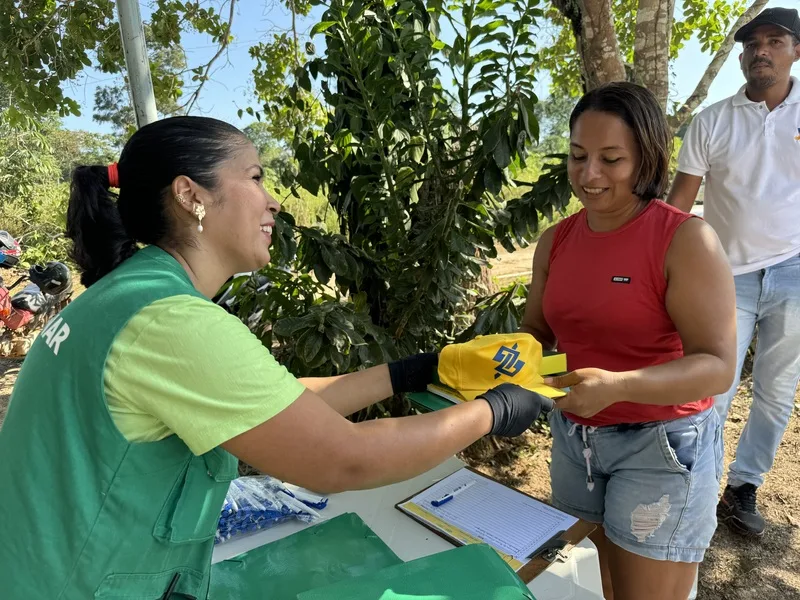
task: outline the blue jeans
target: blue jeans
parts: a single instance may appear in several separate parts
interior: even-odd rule
[[[728,393],[715,397],[715,405],[722,423],[726,421],[729,408],[740,382],[741,372],[747,352],[757,327],[757,345],[753,366],[753,400],[748,419],[737,448],[735,461],[729,466],[728,483],[735,486],[747,483],[760,486],[771,468],[778,448],[792,413],[797,385],[800,378],[800,255],[777,265],[735,277],[737,310],[737,377]]]
[[[715,409],[709,408],[701,413],[670,421],[596,427],[586,427],[575,424],[557,410],[550,412],[549,419],[553,441],[550,472],[553,505],[565,512],[603,526],[607,538],[616,545],[637,555],[661,561],[697,563],[702,561],[716,528],[716,509],[723,462],[722,429]]]

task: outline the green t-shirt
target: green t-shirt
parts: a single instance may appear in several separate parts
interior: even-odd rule
[[[305,387],[282,366],[240,320],[213,303],[188,295],[181,295],[160,300],[146,307],[132,318],[113,343],[105,369],[105,391],[109,410],[118,429],[129,442],[152,442],[177,434],[196,456],[202,454],[266,421],[286,408],[305,391]]]

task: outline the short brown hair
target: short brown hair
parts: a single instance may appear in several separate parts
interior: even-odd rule
[[[655,96],[644,87],[628,82],[616,82],[602,85],[587,93],[579,100],[570,117],[569,125],[571,133],[579,116],[589,110],[606,113],[619,117],[630,127],[634,134],[640,150],[641,160],[633,192],[645,201],[664,197],[669,183],[669,163],[672,150],[672,133],[665,116]]]

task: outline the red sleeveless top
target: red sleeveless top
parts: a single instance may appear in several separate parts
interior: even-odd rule
[[[543,313],[558,342],[559,351],[566,352],[569,370],[591,367],[617,372],[638,369],[671,361],[683,356],[682,342],[665,306],[667,284],[664,272],[666,254],[677,227],[694,216],[654,199],[632,220],[617,230],[606,232],[594,232],[589,228],[585,209],[557,224],[549,259],[549,273],[543,297]],[[671,420],[703,411],[713,404],[713,398],[704,398],[687,404],[664,406],[623,402],[614,404],[588,420],[569,414],[570,419],[581,424],[599,426],[616,424]]]

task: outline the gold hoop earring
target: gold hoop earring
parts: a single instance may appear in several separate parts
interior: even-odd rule
[[[198,220],[197,232],[203,233],[203,228],[202,221],[205,216],[205,207],[201,204],[197,204],[194,209],[194,213]]]

